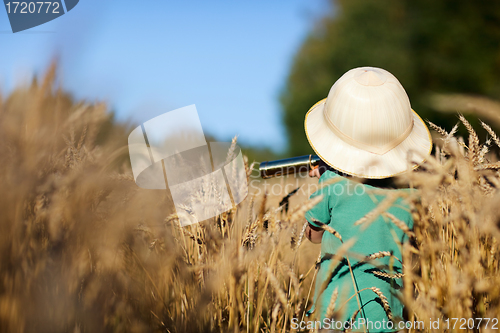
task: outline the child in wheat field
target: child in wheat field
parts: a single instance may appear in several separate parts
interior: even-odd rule
[[[432,146],[430,134],[424,122],[411,108],[407,94],[398,80],[389,72],[380,68],[362,67],[347,71],[332,87],[327,98],[315,104],[308,112],[305,119],[305,129],[310,145],[328,168],[312,170],[309,176],[318,176],[320,185],[327,183],[310,197],[322,195],[323,199],[305,215],[307,220],[306,236],[314,243],[321,243],[321,259],[315,286],[314,305],[308,314],[315,320],[319,320],[324,328],[342,330],[352,324],[351,331],[382,332],[393,332],[401,330],[403,306],[398,297],[402,284],[401,244],[407,239],[402,223],[412,229],[413,222],[408,205],[404,200],[410,190],[386,188],[392,177],[417,167],[430,153]]]

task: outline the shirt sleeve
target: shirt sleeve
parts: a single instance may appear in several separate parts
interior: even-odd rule
[[[331,207],[332,209],[331,191],[328,190],[328,186],[324,186],[326,187],[321,188],[315,192],[310,196],[310,200],[318,196],[323,195],[323,199],[316,205],[308,211],[306,212],[305,217],[308,222],[313,226],[318,227],[322,227],[317,223],[313,221],[316,220],[324,224],[329,224],[331,220]],[[340,177],[340,176],[328,171],[319,179],[319,186],[321,186],[321,183],[329,180],[336,177]],[[328,177],[324,177],[327,172],[333,174]]]

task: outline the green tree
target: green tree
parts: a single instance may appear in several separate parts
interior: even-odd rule
[[[284,123],[287,131],[290,155],[310,154],[311,150],[306,138],[303,125],[305,114],[314,103],[326,97],[331,86],[343,73],[352,68],[363,66],[381,67],[393,73],[405,87],[414,108],[422,117],[448,127],[450,122],[456,122],[456,116],[439,114],[430,107],[428,99],[430,93],[449,92],[469,93],[496,97],[500,96],[500,1],[473,1],[442,0],[438,1],[424,0],[420,1],[398,0],[332,0],[331,12],[321,20],[305,41],[296,55],[287,81],[281,96]]]

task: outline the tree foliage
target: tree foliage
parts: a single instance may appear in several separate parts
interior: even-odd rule
[[[497,98],[500,94],[500,1],[430,0],[413,1],[405,0],[332,0],[331,10],[315,27],[296,54],[286,85],[281,95],[284,122],[288,135],[289,153],[295,155],[311,153],[311,149],[304,134],[304,117],[309,108],[327,95],[334,82],[349,69],[362,66],[372,66],[386,69],[395,75],[405,87],[413,107],[422,117],[447,127],[457,121],[456,116],[437,113],[429,103],[429,96],[433,93],[464,93],[481,95]]]

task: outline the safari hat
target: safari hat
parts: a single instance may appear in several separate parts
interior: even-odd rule
[[[430,153],[432,146],[430,133],[425,123],[411,107],[409,99],[404,89],[396,77],[384,69],[372,67],[360,67],[348,71],[334,83],[326,99],[317,102],[307,113],[305,120],[305,131],[310,144],[319,157],[333,168],[350,175],[374,179],[391,177],[402,173],[411,168],[416,168]]]

